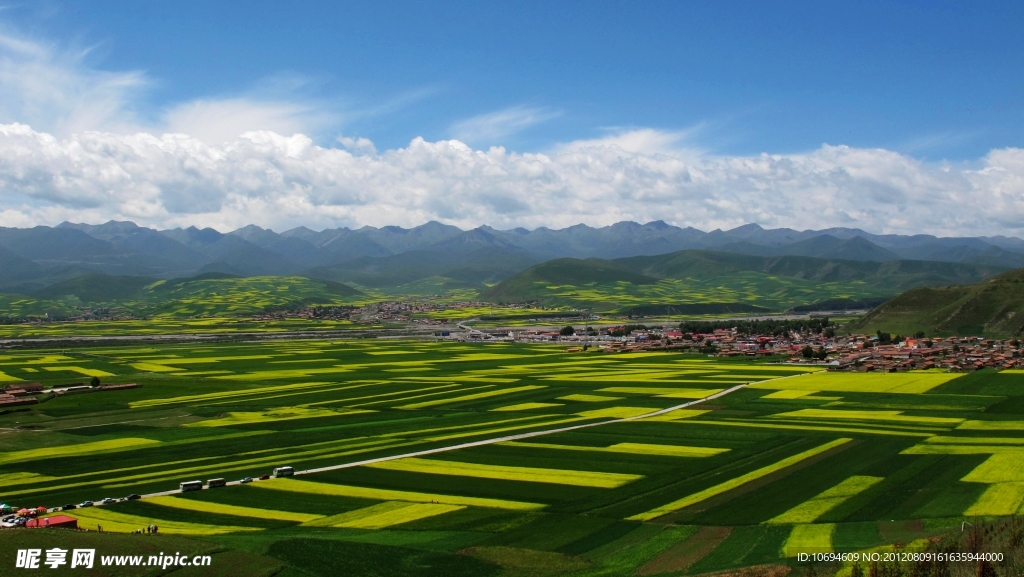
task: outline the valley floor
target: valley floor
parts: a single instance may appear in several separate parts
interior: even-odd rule
[[[177,568],[174,575],[683,575],[761,566],[762,574],[783,575],[799,564],[798,553],[861,551],[899,543],[924,548],[929,537],[960,528],[963,519],[1014,516],[1024,502],[1024,371],[844,373],[677,353],[576,354],[545,344],[420,342],[397,340],[292,340],[279,342],[156,344],[0,353],[0,378],[5,382],[40,381],[48,390],[97,376],[104,384],[137,383],[139,388],[62,394],[0,413],[0,502],[51,507],[130,494],[163,495],[65,511],[89,532],[9,529],[0,541],[0,573],[13,566],[16,548],[95,547],[98,555],[156,555],[159,551],[212,556],[211,569]],[[309,474],[175,494],[180,481],[260,477],[283,465]],[[338,465],[599,422],[605,424],[342,468]],[[108,574],[160,574],[144,568],[117,568]],[[730,393],[697,404],[659,413],[734,388]],[[150,525],[159,526],[159,534],[129,534]]]

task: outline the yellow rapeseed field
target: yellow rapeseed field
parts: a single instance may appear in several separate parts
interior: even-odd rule
[[[431,407],[441,405],[475,400],[508,394],[543,388],[543,386],[533,385],[524,386],[502,389],[489,390],[484,392],[467,395],[432,400],[409,404],[397,407],[400,409],[418,409]]]
[[[262,529],[253,527],[218,525],[213,525],[165,520],[120,513],[96,507],[76,510],[74,515],[79,521],[79,527],[96,531],[98,525],[102,526],[103,532],[119,532],[126,533],[145,528],[151,524],[157,525],[160,533],[188,535],[215,535],[246,531],[261,531]]]
[[[630,454],[681,457],[708,457],[724,453],[730,450],[726,448],[713,448],[670,445],[631,443],[620,443],[606,447],[601,447],[522,442],[511,441],[500,443],[500,445],[527,448],[540,448],[592,452],[623,453]]]
[[[827,553],[832,551],[832,536],[835,528],[835,524],[803,524],[794,526],[783,547],[786,557],[794,557],[800,553]]]
[[[774,414],[771,417],[784,418],[805,418],[831,420],[855,420],[878,421],[897,423],[923,424],[949,426],[960,424],[965,419],[959,418],[931,417],[923,416],[912,416],[904,415],[902,411],[886,410],[853,410],[831,409],[803,409],[794,411]]]
[[[540,409],[561,406],[563,404],[555,403],[531,402],[529,403],[524,403],[496,408],[490,410],[499,412],[508,411],[518,411]]]
[[[667,398],[701,399],[722,391],[724,389],[705,389],[683,388],[657,387],[610,387],[601,389],[596,392],[627,394],[654,395]]]
[[[251,485],[260,489],[277,490],[313,494],[350,497],[386,501],[399,501],[474,506],[509,510],[526,511],[543,509],[546,505],[542,504],[496,499],[427,493],[360,487],[291,479],[272,479]]]
[[[812,523],[823,515],[849,499],[857,495],[882,481],[882,477],[862,476],[853,476],[848,479],[787,511],[767,521],[768,524],[793,524]]]
[[[961,479],[966,482],[987,483],[1024,482],[1024,451],[1017,449],[1016,450],[994,454]]]
[[[739,476],[719,484],[648,511],[631,516],[629,520],[647,521],[679,510],[736,488],[796,464],[802,461],[847,443],[853,439],[841,438],[791,456],[772,464]]]
[[[414,458],[406,458],[365,465],[368,467],[396,471],[517,481],[546,483],[605,488],[614,488],[642,478],[642,475],[572,470],[493,465]]]
[[[926,392],[959,376],[954,373],[919,372],[913,371],[901,373],[836,373],[823,371],[792,378],[780,379],[751,384],[751,388],[779,390],[797,390],[843,392],[884,393],[919,394]]]
[[[581,402],[605,402],[622,400],[622,397],[614,397],[594,395],[584,394],[573,394],[560,397],[556,399],[558,400]]]
[[[970,516],[1002,516],[1019,514],[1024,504],[1024,482],[999,482],[989,485],[976,502],[965,510],[964,514]]]
[[[7,463],[58,457],[75,456],[86,454],[126,450],[147,446],[157,445],[161,442],[150,439],[126,437],[125,438],[76,444],[6,452],[0,452],[0,463]]]
[[[580,412],[576,414],[586,418],[626,418],[633,417],[653,412],[659,409],[647,407],[609,407],[607,408]]]
[[[324,517],[323,515],[300,513],[232,505],[167,496],[146,499],[147,503],[178,509],[263,519],[273,519],[303,523]]]
[[[304,524],[306,526],[334,527],[364,529],[381,529],[462,509],[466,506],[434,503],[414,503],[398,501],[390,501],[328,517],[324,517]]]
[[[300,407],[283,407],[265,411],[253,412],[228,412],[226,416],[214,419],[209,419],[183,425],[189,427],[217,427],[267,422],[274,422],[299,419],[342,416],[374,412],[366,409],[352,409],[335,411],[326,409],[315,409]]]

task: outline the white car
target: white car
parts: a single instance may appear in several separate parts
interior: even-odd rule
[[[7,528],[16,527],[17,525],[16,521],[19,517],[12,515],[0,519],[0,526]]]
[[[111,498],[105,498],[100,502],[105,505],[113,504],[117,502],[117,499]]]

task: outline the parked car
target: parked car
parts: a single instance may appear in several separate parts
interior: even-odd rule
[[[141,495],[135,494],[131,494],[126,497],[125,496],[125,500],[134,500],[141,499]]]
[[[105,505],[113,504],[117,502],[117,499],[111,498],[105,498],[100,502]]]
[[[266,480],[270,479],[270,475],[269,475],[266,474],[261,476],[257,479],[262,480]]]
[[[61,510],[72,510],[77,508],[77,506],[73,504],[64,504],[66,505],[62,506]]]
[[[90,507],[94,505],[95,504],[91,501],[84,501],[77,506],[79,507]]]
[[[242,478],[239,482],[243,484],[253,482],[253,478],[249,477]]]
[[[29,519],[28,517],[20,516],[9,516],[3,518],[0,522],[0,526],[7,528],[19,527],[25,524]]]

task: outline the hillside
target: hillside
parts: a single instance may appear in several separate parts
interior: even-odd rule
[[[341,305],[359,302],[366,297],[362,292],[341,283],[303,277],[240,277],[223,273],[206,273],[195,277],[166,280],[138,277],[119,277],[93,273],[56,284],[30,295],[0,295],[0,317],[48,316],[52,318],[63,318],[88,310],[103,310],[107,313],[148,317],[237,316],[311,305]]]
[[[65,297],[73,297],[83,302],[99,303],[121,301],[139,296],[145,287],[154,283],[159,279],[136,276],[114,276],[97,273],[91,273],[55,284],[34,292],[33,296],[43,299],[59,299]]]
[[[962,336],[981,335],[993,337],[1019,336],[1024,329],[1024,268],[1002,274],[980,283],[939,287],[921,287],[910,290],[879,306],[848,329],[852,332],[874,332],[879,331],[908,335],[922,331],[931,336],[958,335]]]
[[[894,260],[886,262],[854,261],[796,256],[756,256],[711,251],[687,250],[664,255],[631,257],[612,260],[590,259],[556,259],[528,269],[500,283],[484,293],[483,298],[503,303],[538,301],[545,304],[579,306],[631,314],[661,314],[675,312],[696,312],[695,305],[705,313],[782,310],[818,302],[877,302],[877,298],[893,295],[916,286],[975,282],[1006,270],[999,267],[956,263]]]
[[[458,288],[472,288],[481,287],[486,283],[497,283],[538,262],[532,255],[491,246],[478,246],[471,248],[462,241],[447,250],[411,251],[385,257],[364,257],[332,266],[315,268],[308,271],[309,276],[395,292],[418,293],[424,291],[436,293]],[[419,283],[420,287],[412,287],[412,283]],[[459,248],[470,249],[463,252]]]

